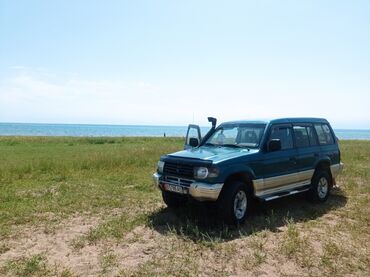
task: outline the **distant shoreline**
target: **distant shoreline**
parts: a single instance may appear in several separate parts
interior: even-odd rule
[[[172,126],[150,125],[115,125],[93,124],[62,124],[40,123],[0,123],[0,136],[39,136],[56,137],[165,137],[184,137],[186,134],[187,126]],[[370,130],[364,129],[334,129],[336,136],[340,139],[370,140]],[[202,134],[204,134],[211,128],[209,127],[201,127]]]
[[[181,128],[185,128],[189,125],[167,125],[145,124],[116,124],[94,123],[54,123],[24,122],[0,122],[0,126],[3,125],[30,125],[51,126],[91,126],[102,127],[106,126],[119,127],[162,127],[168,127],[173,128],[171,127]],[[363,131],[367,132],[370,131],[370,128],[340,128],[336,128],[333,130],[344,131]],[[209,126],[207,125],[198,125],[202,128],[209,128]]]

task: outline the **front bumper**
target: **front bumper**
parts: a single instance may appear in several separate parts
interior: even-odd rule
[[[193,197],[195,199],[201,201],[216,201],[218,198],[223,186],[223,183],[210,184],[194,181],[187,187],[189,195]],[[163,185],[167,183],[173,185],[174,185],[172,182],[170,183],[164,180],[163,181],[162,175],[158,173],[154,173],[153,175],[153,179],[156,186],[161,190],[163,190],[162,184]]]

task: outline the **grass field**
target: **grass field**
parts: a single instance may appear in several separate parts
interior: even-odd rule
[[[338,186],[325,204],[314,204],[307,202],[303,196],[287,198],[259,205],[244,225],[238,228],[225,226],[218,221],[213,207],[195,204],[176,211],[168,210],[162,202],[159,191],[152,185],[152,176],[159,156],[182,148],[182,140],[175,138],[60,138],[28,137],[0,137],[0,275],[11,276],[154,276],[190,276],[199,275],[226,276],[231,275],[302,276],[370,276],[370,141],[341,141],[342,157],[346,167],[337,180]]]

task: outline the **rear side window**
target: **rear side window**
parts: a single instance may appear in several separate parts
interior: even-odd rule
[[[292,129],[288,126],[274,126],[272,129],[271,136],[270,134],[270,139],[280,139],[281,143],[281,150],[293,148],[293,142],[292,133]]]
[[[310,145],[308,133],[306,127],[302,126],[294,126],[293,128],[295,139],[296,148],[297,147],[309,147]]]
[[[307,128],[309,139],[310,145],[313,146],[314,146],[318,145],[314,130],[312,126],[308,126]]]
[[[326,124],[316,124],[314,125],[318,138],[320,146],[321,145],[325,145],[334,144],[334,140],[332,134],[328,125]]]

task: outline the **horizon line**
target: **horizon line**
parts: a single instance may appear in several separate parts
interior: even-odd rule
[[[194,123],[190,123],[185,125],[173,125],[163,124],[165,125],[159,124],[123,124],[103,123],[62,123],[42,122],[0,122],[0,124],[26,124],[47,125],[80,125],[101,126],[142,126],[147,127],[151,126],[156,127],[156,126],[161,127],[186,127],[190,124]],[[357,130],[370,131],[370,128],[332,128],[335,130]],[[206,128],[211,126],[198,125],[201,127]]]

